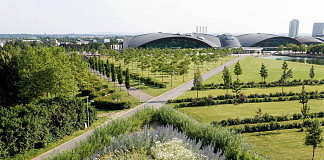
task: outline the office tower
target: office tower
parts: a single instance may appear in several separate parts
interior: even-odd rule
[[[296,19],[294,19],[290,21],[289,30],[289,37],[297,37],[298,36],[299,26],[299,21]]]
[[[319,36],[323,36],[324,34],[324,23],[314,23],[313,26],[313,31],[312,36],[314,37]]]

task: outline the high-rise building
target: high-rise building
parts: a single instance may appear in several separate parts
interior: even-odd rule
[[[319,36],[323,36],[324,34],[324,23],[314,23],[313,26],[313,31],[312,36],[314,37]]]
[[[294,19],[290,21],[289,30],[289,37],[297,37],[298,36],[299,26],[299,20],[295,19]]]

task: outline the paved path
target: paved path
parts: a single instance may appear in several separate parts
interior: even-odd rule
[[[193,85],[193,80],[191,80],[159,96],[152,98],[146,102],[136,107],[126,111],[119,112],[115,114],[108,120],[102,124],[99,128],[104,127],[108,124],[113,120],[120,118],[123,118],[128,117],[132,115],[138,111],[141,110],[146,107],[150,107],[159,108],[166,104],[167,100],[173,99],[187,91],[191,89]],[[62,152],[73,149],[79,145],[81,141],[85,140],[90,136],[92,135],[95,130],[96,129],[93,129],[89,131],[65,143],[60,145],[55,148],[36,157],[32,160],[40,160],[45,159]],[[242,55],[216,68],[215,68],[208,72],[203,75],[202,76],[203,80],[205,80],[217,74],[222,71],[225,66],[228,66],[235,63],[244,57],[244,55]]]

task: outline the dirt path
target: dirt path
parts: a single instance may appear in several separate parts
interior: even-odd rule
[[[111,118],[98,127],[99,128],[104,127],[110,123],[112,121],[119,118],[123,118],[128,117],[132,115],[138,111],[141,110],[146,107],[150,107],[159,108],[166,104],[167,100],[173,99],[181,95],[185,92],[191,89],[193,85],[193,80],[191,80],[159,96],[152,98],[151,98],[144,103],[134,108],[124,111],[118,112],[115,114],[113,114]],[[94,133],[95,129],[93,129],[67,142],[60,145],[55,148],[36,157],[32,160],[40,160],[48,158],[57,154],[65,151],[70,150],[76,147],[80,144],[80,142],[85,140]],[[202,76],[203,80],[205,80],[219,73],[223,70],[225,66],[229,66],[235,63],[244,57],[246,56],[242,55],[220,66],[215,68],[208,72],[203,75]],[[133,92],[135,97],[140,95],[137,95],[141,92]]]

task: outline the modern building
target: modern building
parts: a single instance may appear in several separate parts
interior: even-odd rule
[[[287,36],[292,37],[296,37],[298,36],[299,28],[299,20],[295,19],[294,19],[290,21],[289,30],[289,35]]]
[[[313,37],[322,36],[324,35],[324,23],[314,23],[313,26],[313,30],[312,35]]]
[[[159,32],[160,33],[153,33],[140,35],[126,38],[124,41],[123,46],[125,48],[250,48],[258,48],[258,49],[262,48],[271,50],[280,46],[280,45],[295,44],[299,45],[302,44],[316,44],[323,43],[323,41],[317,38],[311,37],[304,37],[306,36],[296,37],[292,38],[292,37],[281,36],[272,34],[259,33],[245,34],[236,36],[225,34],[220,35],[216,36],[215,35],[198,33],[180,34],[163,33]]]

